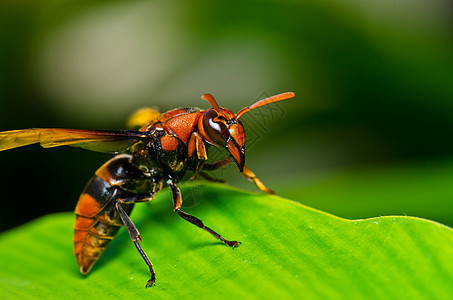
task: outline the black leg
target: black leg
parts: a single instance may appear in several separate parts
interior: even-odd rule
[[[219,234],[213,230],[203,224],[201,220],[191,215],[184,212],[180,210],[182,203],[182,195],[180,190],[175,183],[171,180],[169,180],[168,183],[172,191],[173,200],[174,204],[174,210],[179,216],[200,228],[201,228],[208,232],[223,243],[233,248],[237,247],[241,243],[236,241],[229,241],[224,238]]]
[[[116,207],[125,226],[129,234],[132,241],[140,254],[149,268],[150,273],[151,277],[148,281],[145,287],[150,287],[154,285],[156,279],[152,264],[138,242],[143,240],[142,239],[138,230],[130,218],[124,210],[120,204],[130,204],[140,202],[145,202],[149,201],[153,199],[155,194],[151,193],[149,194],[139,194],[131,195],[130,197],[118,199],[116,203]]]
[[[202,171],[199,171],[199,175],[208,181],[213,182],[221,183],[225,183],[225,180],[219,179],[217,179],[206,173]]]
[[[231,163],[231,159],[229,158],[224,158],[226,159],[219,160],[212,163],[206,164],[203,165],[203,170],[210,171],[215,170]]]

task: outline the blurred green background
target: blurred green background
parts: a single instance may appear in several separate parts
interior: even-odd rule
[[[211,92],[220,104],[236,112],[262,97],[287,91],[294,91],[298,97],[244,115],[248,143],[247,164],[277,194],[345,218],[363,218],[384,215],[415,215],[453,226],[453,10],[449,0],[379,0],[233,1],[224,2],[202,1],[61,1],[1,0],[0,5],[0,130],[34,127],[57,127],[87,129],[123,129],[127,117],[136,109],[143,106],[157,106],[162,111],[181,106],[209,107],[200,97],[202,93]],[[111,156],[68,147],[48,149],[32,146],[0,153],[1,181],[0,231],[11,228],[43,214],[73,210],[80,192],[93,172]],[[216,174],[227,179],[230,184],[256,191],[232,166]]]

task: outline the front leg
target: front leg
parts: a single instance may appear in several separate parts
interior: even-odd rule
[[[198,174],[206,180],[210,182],[223,183],[225,183],[225,180],[216,178],[202,171],[199,171]]]
[[[167,183],[171,188],[174,206],[174,210],[179,216],[200,228],[208,232],[223,243],[233,248],[237,247],[241,243],[236,241],[229,241],[224,238],[219,234],[210,228],[204,225],[201,220],[191,215],[184,212],[180,210],[182,203],[182,195],[180,190],[172,179],[168,179]]]
[[[210,171],[212,171],[222,167],[231,163],[231,159],[230,158],[226,158],[208,164],[204,164],[203,166],[203,170]]]
[[[247,166],[244,166],[244,169],[242,173],[243,176],[254,183],[261,191],[271,194],[275,194],[276,193],[272,190],[266,187],[256,176]]]
[[[207,154],[206,148],[202,138],[201,137],[198,132],[193,132],[190,137],[189,141],[188,142],[187,153],[188,157],[196,156],[198,160],[196,163],[194,174],[191,178],[191,180],[193,180],[197,178],[199,174],[199,169],[203,162],[207,160],[208,159]]]
[[[187,150],[188,148],[188,157],[190,157],[195,154],[196,154],[199,160],[208,160],[206,148],[202,138],[197,132],[193,132],[191,135],[189,140]]]
[[[209,171],[213,171],[218,169],[231,163],[231,159],[230,158],[226,158],[224,159],[218,160],[208,164],[203,164],[202,169],[202,170]],[[221,179],[218,179],[214,178],[206,173],[202,171],[197,171],[197,176],[198,174],[200,175],[207,180],[213,182],[219,182],[224,183],[225,181]]]
[[[243,176],[252,182],[262,191],[271,194],[275,194],[275,192],[265,186],[247,166],[244,166],[244,169],[242,173]],[[203,170],[210,171],[212,171],[222,167],[229,164],[232,161],[228,158],[224,158],[226,159],[219,160],[209,164],[204,164],[203,166]]]

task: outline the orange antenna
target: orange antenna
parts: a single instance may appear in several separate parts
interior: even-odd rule
[[[237,113],[236,119],[238,119],[244,114],[249,111],[254,109],[271,103],[280,101],[288,99],[295,97],[295,94],[292,92],[285,92],[287,93],[283,93],[266,98],[256,102],[253,104],[249,106],[244,108]]]
[[[215,99],[211,94],[207,93],[205,94],[204,94],[200,97],[204,100],[207,100],[215,110],[219,110],[220,109],[218,104],[217,103]]]

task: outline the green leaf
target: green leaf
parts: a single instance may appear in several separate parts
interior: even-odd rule
[[[440,222],[449,226],[453,226],[453,190],[451,186],[453,179],[453,160],[449,159],[413,163],[383,164],[339,171],[330,173],[330,175],[311,178],[304,177],[280,178],[277,182],[273,181],[272,185],[279,194],[291,199],[303,199],[304,204],[348,219],[365,218],[382,215],[411,215],[421,217]]]
[[[132,218],[143,236],[142,246],[154,264],[157,277],[156,286],[145,289],[149,274],[145,264],[130,241],[127,233],[123,228],[87,277],[78,274],[78,267],[72,254],[72,225],[74,217],[68,213],[47,216],[0,235],[0,299],[43,298],[49,299],[93,297],[118,298],[144,297],[163,298],[231,298],[264,299],[275,298],[344,299],[417,299],[449,299],[453,294],[453,230],[437,223],[412,217],[384,217],[353,221],[342,219],[279,197],[246,192],[221,185],[184,187],[183,194],[186,199],[198,199],[196,203],[186,204],[185,211],[199,217],[208,225],[230,239],[236,239],[242,242],[241,246],[234,250],[220,243],[207,233],[180,218],[172,210],[169,191],[162,192],[150,205],[136,205]]]

